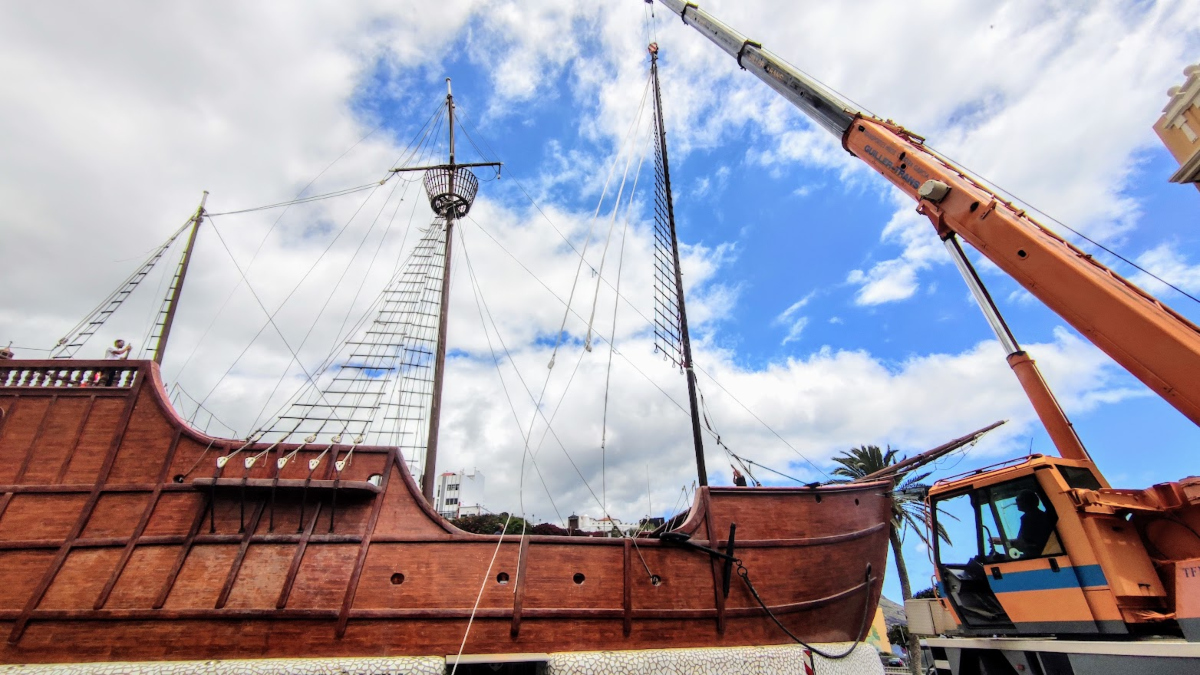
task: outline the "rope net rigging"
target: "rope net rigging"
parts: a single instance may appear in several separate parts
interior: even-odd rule
[[[437,219],[425,231],[405,264],[400,268],[378,298],[374,318],[341,346],[314,377],[314,382],[301,389],[284,412],[259,432],[259,440],[273,443],[288,442],[388,445],[400,447],[409,462],[422,458],[428,426],[445,254],[445,220]]]
[[[681,368],[685,367],[683,355],[681,316],[679,301],[681,294],[676,282],[677,277],[673,247],[674,234],[671,227],[670,210],[671,206],[667,194],[666,169],[662,149],[665,143],[661,137],[659,125],[653,126],[654,166],[654,199],[653,203],[654,235],[654,323],[655,351],[663,354],[664,359],[675,364]],[[661,115],[656,102],[655,117]]]

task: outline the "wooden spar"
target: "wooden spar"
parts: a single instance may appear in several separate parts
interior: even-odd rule
[[[856,479],[850,482],[866,482],[879,480],[896,475],[902,472],[909,472],[918,467],[933,461],[967,444],[972,443],[985,434],[1007,422],[1007,420],[1001,420],[963,436],[885,468]]]
[[[443,271],[440,298],[438,334],[437,338],[428,434],[421,486],[422,495],[431,505],[434,501],[434,483],[436,475],[436,462],[439,434],[441,402],[444,378],[449,302],[452,245],[452,232],[454,221],[454,206],[445,211],[445,237]],[[450,78],[446,78],[447,94],[446,101],[449,132],[449,192],[454,195],[455,168],[454,125],[454,108]]]
[[[205,214],[205,207],[208,191],[204,191],[200,204],[192,220],[192,228],[186,248],[181,262],[177,280],[172,291],[163,325],[152,361],[161,365],[168,339],[177,309],[179,300],[192,255],[198,229]]]
[[[684,367],[687,379],[692,427],[699,485],[707,487],[708,483],[696,390],[696,385],[686,313],[672,196],[669,175],[667,148],[657,67],[657,44],[650,47],[651,61],[651,68],[655,100],[655,119],[662,158],[663,180],[665,192],[667,216],[670,230],[676,291],[680,324],[680,337]]]

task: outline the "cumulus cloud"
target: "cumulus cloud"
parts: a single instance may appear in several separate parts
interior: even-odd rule
[[[599,249],[590,249],[580,285],[597,296],[597,350],[581,351],[592,293],[576,296],[556,369],[546,369],[589,226],[606,170],[635,114],[645,72],[641,3],[530,8],[516,2],[364,3],[307,6],[303,11],[260,5],[138,6],[137,11],[79,5],[67,19],[53,7],[27,3],[0,8],[0,71],[7,85],[0,91],[0,202],[4,203],[0,323],[18,346],[50,345],[169,232],[187,219],[206,188],[211,212],[227,211],[379,181],[436,106],[448,63],[472,67],[490,84],[484,99],[461,104],[487,134],[501,134],[562,79],[578,112],[564,127],[588,143],[546,141],[550,162],[521,177],[541,208],[533,209],[502,183],[488,185],[458,232],[443,437],[443,467],[479,467],[488,477],[490,507],[511,509],[519,497],[540,518],[606,508],[623,518],[664,511],[693,479],[684,380],[655,354],[646,319],[654,309],[633,271],[652,257],[645,193],[634,204],[619,302],[617,269],[606,265],[601,283],[586,270],[599,267]],[[845,39],[844,9],[827,4],[713,2],[707,9],[871,108],[939,138],[944,150],[1094,234],[1115,233],[1136,225],[1137,205],[1122,193],[1130,154],[1151,141],[1147,124],[1129,122],[1157,105],[1196,31],[1170,17],[1197,15],[1196,2],[1106,3],[1078,7],[1019,1],[944,6],[931,0],[915,7],[881,1],[859,11],[878,20],[855,25],[856,39]],[[432,217],[417,185],[400,176],[360,193],[299,208],[216,217],[203,226],[180,317],[163,372],[242,434],[304,381],[292,353],[307,367],[320,361],[369,304]],[[736,452],[806,479],[819,479],[832,453],[860,443],[890,443],[916,452],[1005,416],[1013,421],[980,445],[980,453],[1001,452],[1034,426],[1033,416],[995,343],[983,342],[959,353],[922,353],[898,363],[834,346],[755,366],[708,330],[729,315],[743,288],[720,274],[740,250],[736,242],[683,243],[682,254],[701,382],[713,425]],[[881,246],[896,255],[846,272],[860,306],[903,300],[921,289],[921,273],[944,256],[927,220],[725,55],[656,8],[672,157],[722,145],[730,135],[746,131],[745,161],[762,170],[805,165],[851,185],[846,194],[891,200],[895,213],[880,230]],[[1062,331],[1045,345],[1029,345],[1070,412],[1084,411],[1132,395],[1113,380],[1113,366],[1090,346]],[[922,59],[938,65],[939,88],[907,87],[912,61],[878,55],[894,35],[927,34],[923,21],[936,12],[945,29],[921,45]],[[142,334],[159,306],[151,291],[96,340]],[[792,343],[807,326],[802,299],[778,318]],[[1097,74],[1124,83],[1122,95],[1089,107]],[[713,482],[725,482],[725,456],[707,443]],[[475,297],[485,300],[496,325],[481,326]],[[517,469],[527,445],[534,459],[526,476]],[[607,391],[609,338],[616,344]],[[724,179],[719,168],[709,189],[714,196]],[[161,291],[161,275],[145,282]]]
[[[1172,243],[1163,243],[1137,256],[1137,263],[1155,276],[1139,271],[1130,278],[1133,282],[1155,294],[1171,293],[1172,289],[1159,279],[1190,293],[1200,292],[1200,264],[1191,264]]]

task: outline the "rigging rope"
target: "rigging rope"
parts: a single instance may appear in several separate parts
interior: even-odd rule
[[[505,396],[511,410],[519,432],[523,431],[520,418],[500,368],[500,362],[491,341],[491,336],[486,325],[489,320],[508,361],[514,364],[514,371],[528,393],[528,388],[515,365],[492,314],[487,304],[467,250],[463,228],[459,228],[460,249],[463,253],[485,336]],[[556,504],[534,457],[530,459],[560,524],[567,524]],[[528,438],[521,439],[528,445]],[[484,318],[485,309],[488,319]]]
[[[242,284],[241,279],[227,295],[186,360],[176,373],[176,380],[180,378],[217,322],[234,295]],[[352,151],[382,127],[383,122],[362,137],[324,168],[297,193],[297,198],[314,185],[319,179]],[[290,206],[280,213],[259,242],[246,268],[247,274],[252,270],[266,241],[279,225]],[[442,109],[439,105],[417,132],[413,139],[405,149],[411,148],[418,137],[422,139],[418,146],[422,145],[428,134],[427,128],[439,115]],[[308,271],[304,278],[311,274],[316,265],[328,250],[328,247]],[[224,374],[218,384],[225,378]],[[343,229],[350,224],[347,222]]]
[[[289,201],[242,209],[208,214],[214,216],[223,216],[243,214],[307,203],[343,196],[370,189],[380,186],[389,181],[396,174],[391,174],[376,182],[343,189],[328,193],[295,199]]]
[[[587,250],[591,240],[594,226],[605,197],[620,154],[624,151],[625,143],[630,141],[634,137],[635,126],[631,126],[623,141],[611,167],[595,211],[592,217],[588,232],[573,281],[566,308],[558,333],[548,368],[552,370],[557,352],[561,342],[567,319],[569,315],[580,273],[585,260]],[[648,75],[642,96],[642,101],[639,105],[639,114],[638,119],[640,119],[640,111],[643,107],[649,90],[650,79]]]
[[[1064,223],[1041,209],[1022,199],[954,159],[930,146],[926,143],[920,144],[932,154],[951,166],[961,170],[972,179],[996,193],[1000,194],[1015,202],[1022,204],[1029,210],[1036,212],[1046,219],[1065,229],[1144,274],[1154,279],[1196,303],[1200,304],[1200,299],[1164,279],[1122,255]]]
[[[102,301],[64,335],[50,351],[59,353],[51,355],[55,358],[64,358],[73,356],[79,348],[83,346],[107,320],[150,272],[175,241],[194,221],[190,216],[187,221],[147,257],[141,265]],[[77,344],[71,340],[81,340]]]
[[[605,263],[613,232],[619,211],[624,190],[633,158],[632,153],[626,161],[621,182],[616,195],[599,267],[595,272],[597,279],[595,286],[591,312],[587,324],[587,330],[584,345],[585,351],[591,351],[591,341],[596,310],[598,303],[598,296],[604,271]],[[634,192],[645,155],[645,145],[639,157],[638,166],[634,179],[634,184],[627,198],[626,215],[626,227],[633,202]],[[633,135],[636,136],[645,110],[646,97],[643,97],[634,125]],[[620,300],[614,300],[614,308],[618,304]]]
[[[607,511],[606,484],[606,455],[607,419],[612,367],[612,358],[614,353],[618,311],[620,304],[620,291],[625,245],[627,238],[633,203],[642,166],[645,156],[645,148],[643,147],[627,203],[625,218],[618,258],[618,268],[616,278],[611,337],[608,341],[609,345],[604,391],[600,449],[601,453],[603,507]],[[591,324],[589,321],[588,338],[585,344],[585,350],[590,351]],[[600,283],[597,279],[596,292],[598,298]],[[595,312],[595,299],[593,305],[593,317]],[[616,207],[614,207],[614,218],[616,213]],[[603,268],[603,260],[601,266],[601,275]]]
[[[460,660],[475,616],[483,594],[488,582],[491,577],[491,571],[493,567],[504,538],[507,527],[512,517],[511,512],[506,519],[504,527],[501,531],[492,557],[490,561],[482,582],[473,607],[453,666],[450,675],[455,675]],[[524,535],[524,518],[522,518],[522,538]]]
[[[740,400],[709,373],[697,365],[694,369],[703,374],[744,410],[750,414],[755,420],[793,452],[827,478],[831,477],[791,444]],[[555,293],[553,289],[500,242],[500,240],[469,215],[466,217],[494,242],[501,250],[513,260],[532,278],[536,281],[559,303],[566,305],[566,301]],[[689,414],[687,408],[677,400],[627,356],[618,350],[614,352],[619,356],[639,375],[684,414]],[[629,299],[621,296],[622,300],[643,319],[647,319]],[[573,310],[569,312],[582,322],[583,317]],[[716,439],[716,433],[710,429],[703,430]]]
[[[865,630],[867,626],[868,616],[872,594],[870,590],[871,576],[871,564],[867,562],[866,571],[866,579],[864,583],[864,605],[859,629],[856,633],[856,638],[850,646],[843,652],[839,654],[828,653],[802,640],[789,630],[764,602],[749,577],[749,573],[740,560],[736,560],[737,572],[742,578],[753,596],[763,610],[774,623],[790,638],[813,653],[830,660],[841,660],[852,654],[861,642]]]
[[[387,206],[400,184],[396,183],[381,205],[375,217],[371,222],[358,246],[350,258],[350,262],[343,269],[337,280],[332,286],[329,293],[316,316],[311,322],[293,356],[293,361],[298,361],[298,355],[307,343],[352,266],[353,261],[358,257]],[[374,253],[353,300],[347,308],[347,318],[353,310],[353,306],[357,299],[382,246],[383,241],[391,229],[393,221],[389,220],[386,228]],[[261,409],[252,427],[258,427],[262,415],[290,369],[293,362],[289,362],[285,368],[282,375]],[[403,195],[397,204],[396,211],[403,200]],[[336,342],[333,350],[339,349]],[[317,376],[322,375],[321,371],[317,371]]]

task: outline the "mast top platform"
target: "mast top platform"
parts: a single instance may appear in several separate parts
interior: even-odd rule
[[[440,217],[447,219],[458,219],[463,217],[469,212],[478,190],[478,180],[470,169],[462,165],[448,165],[426,169],[423,181],[432,209]]]

